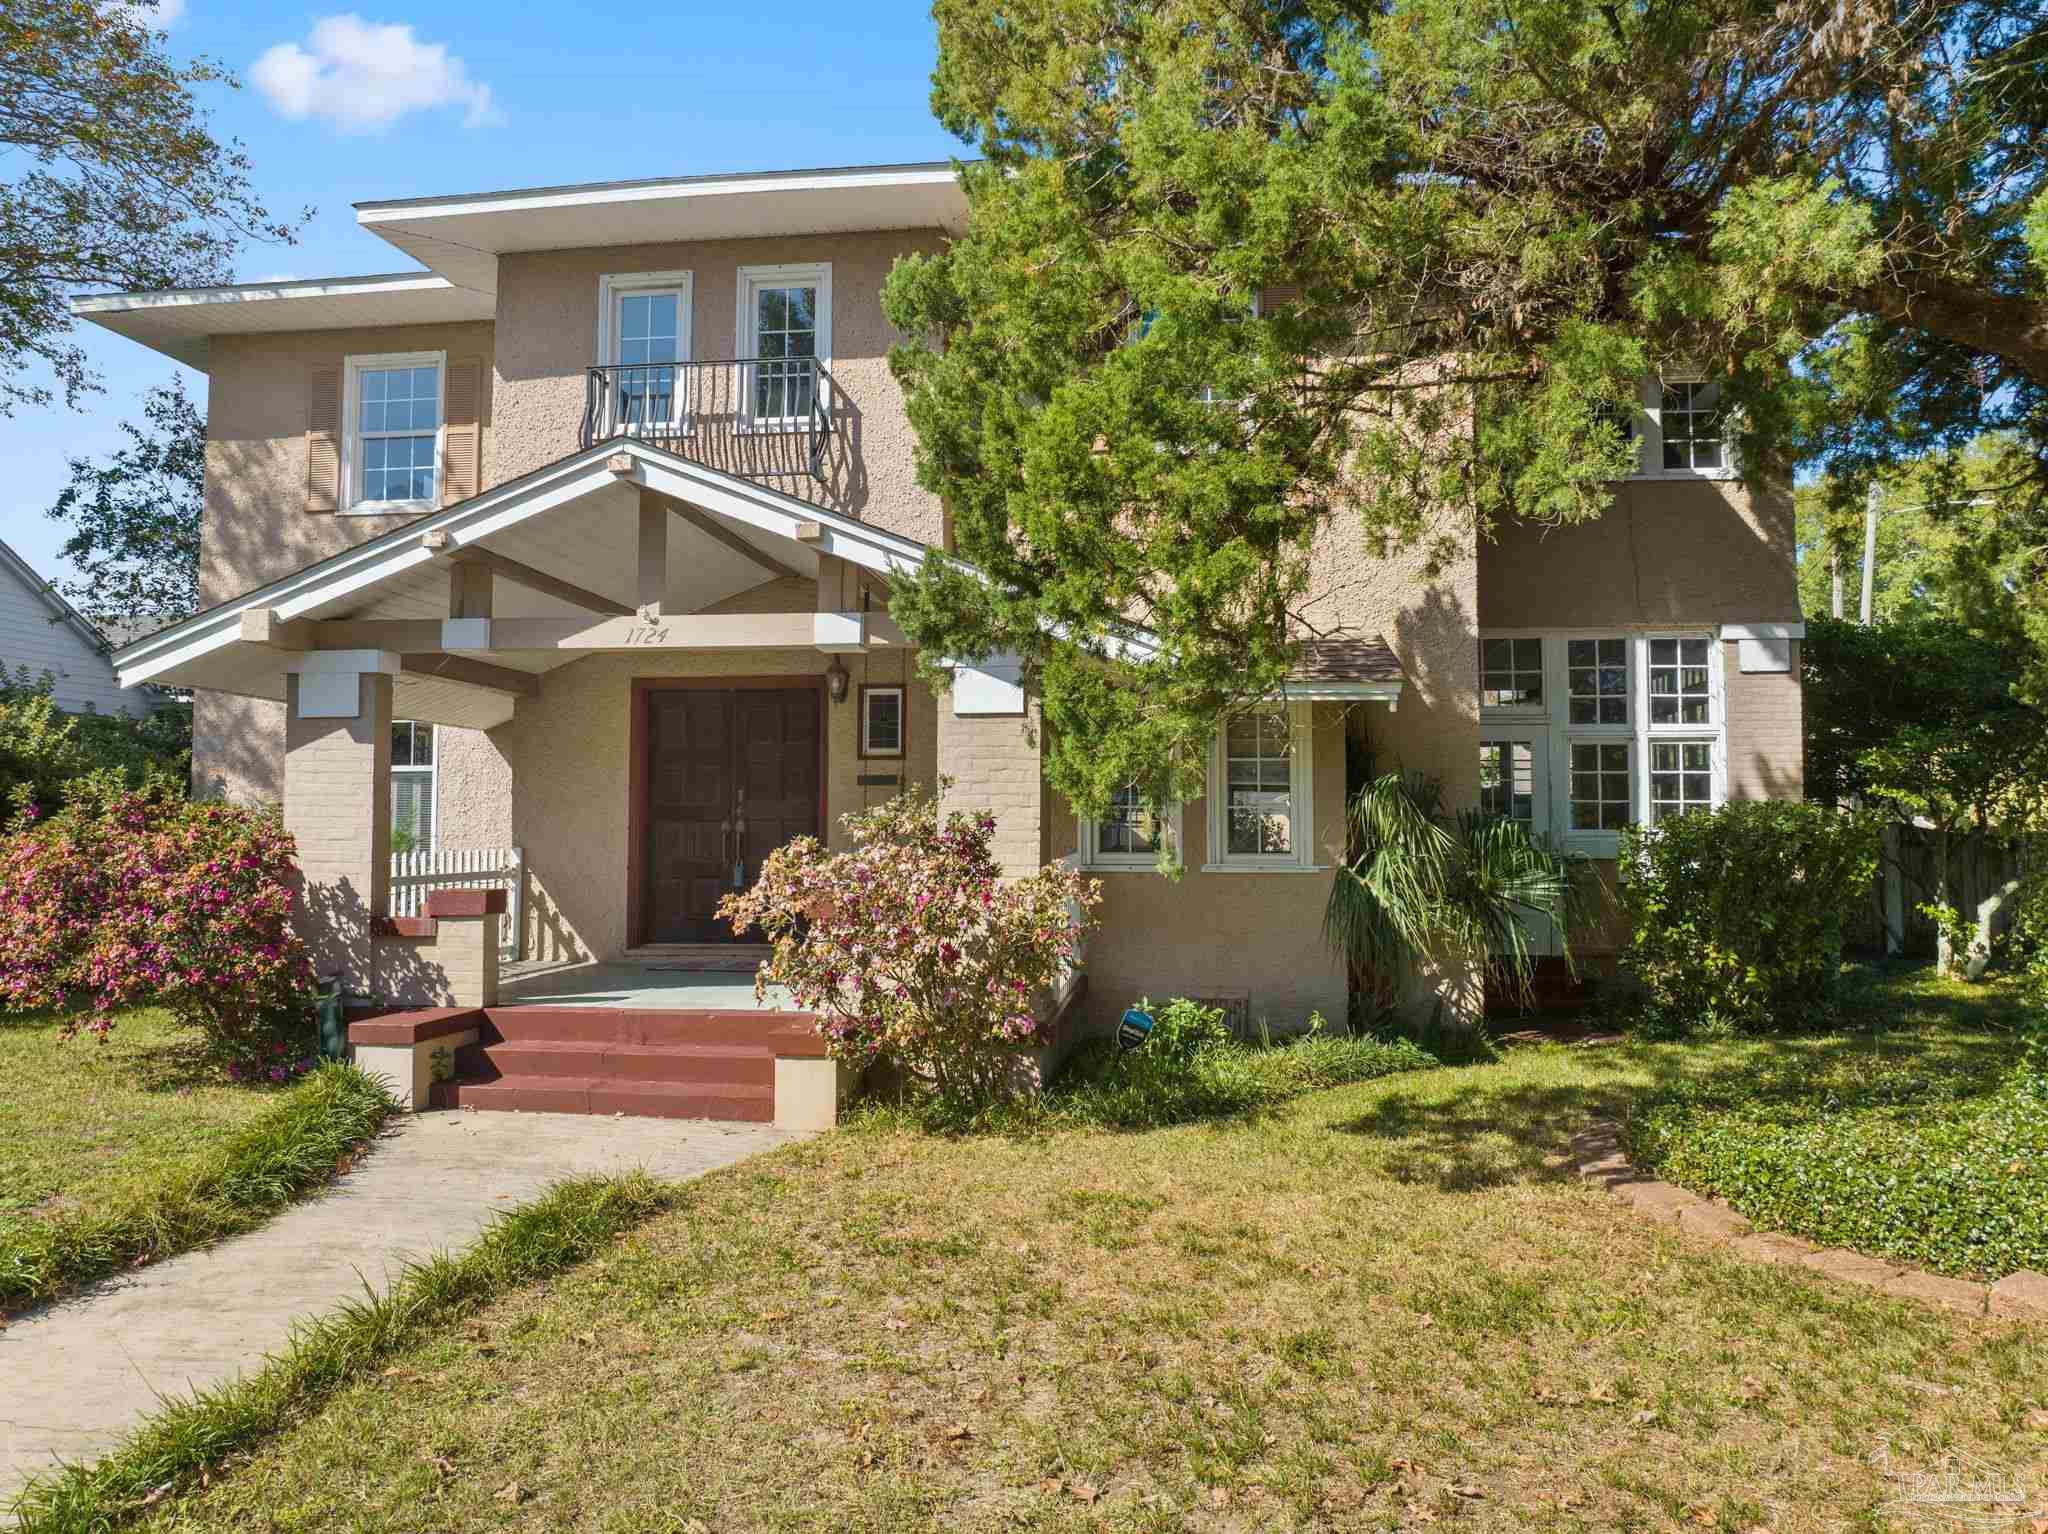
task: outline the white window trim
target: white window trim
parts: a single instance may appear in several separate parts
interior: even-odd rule
[[[352,355],[344,359],[343,419],[337,504],[344,515],[392,515],[439,509],[445,477],[447,354],[443,351]],[[415,368],[429,365],[437,367],[439,396],[437,401],[435,443],[435,496],[428,500],[411,499],[372,502],[357,500],[356,488],[361,481],[360,380],[362,372],[401,367]]]
[[[858,723],[860,734],[859,755],[864,758],[883,760],[898,760],[906,756],[907,712],[908,703],[907,689],[902,683],[864,684],[859,691],[860,717]],[[868,701],[876,694],[894,693],[898,700],[898,741],[893,751],[879,751],[872,745]]]
[[[737,269],[735,285],[735,343],[742,360],[759,360],[759,344],[755,329],[758,307],[755,297],[758,286],[815,285],[818,292],[816,361],[820,369],[830,371],[832,342],[832,263],[823,262],[742,266]],[[807,430],[808,417],[754,417],[751,407],[752,389],[746,386],[738,417],[739,431],[764,433]]]
[[[389,775],[394,782],[386,787],[389,793],[400,773],[410,777],[425,776],[428,781],[427,790],[429,802],[429,833],[424,845],[415,847],[415,851],[431,853],[437,843],[440,829],[440,817],[438,801],[438,772],[441,754],[441,743],[436,732],[433,742],[433,761],[426,767],[393,765],[389,769]],[[437,728],[429,722],[414,720],[395,721],[409,723],[415,732],[422,728],[433,731]]]
[[[1551,635],[1524,632],[1518,635],[1490,632],[1484,638],[1536,638],[1543,646],[1541,673],[1545,701],[1536,704],[1482,705],[1482,713],[1486,719],[1507,723],[1519,721],[1543,722],[1548,716],[1552,701],[1550,697],[1551,680],[1550,669]],[[1475,655],[1478,659],[1481,697],[1485,693],[1484,639],[1475,642]]]
[[[1109,872],[1152,872],[1158,869],[1158,855],[1151,853],[1101,853],[1097,851],[1096,831],[1098,823],[1093,817],[1079,816],[1079,864],[1083,870]],[[1185,844],[1183,834],[1183,803],[1169,800],[1162,808],[1159,817],[1165,831],[1171,856],[1181,857]]]
[[[1735,417],[1723,410],[1723,468],[1714,469],[1669,469],[1664,467],[1661,418],[1662,390],[1666,383],[1698,383],[1713,382],[1697,372],[1674,372],[1667,375],[1651,375],[1641,380],[1636,418],[1637,467],[1630,480],[1671,481],[1735,481],[1741,478]]]
[[[1519,727],[1505,722],[1482,730],[1479,744],[1482,750],[1499,747],[1509,748],[1508,765],[1512,772],[1512,747],[1527,746],[1531,756],[1531,831],[1538,836],[1548,833],[1547,816],[1550,805],[1547,789],[1549,750],[1546,729],[1524,710],[1520,713],[1524,721]],[[1508,787],[1511,802],[1513,789],[1511,777]],[[1509,711],[1497,710],[1491,713],[1503,714]]]
[[[616,322],[619,299],[629,295],[672,292],[678,295],[678,368],[693,359],[693,271],[687,270],[632,273],[610,273],[599,275],[598,284],[596,343],[593,355],[601,366],[618,366]],[[684,376],[679,373],[672,404],[675,413],[669,424],[678,427],[687,427],[684,417],[687,391]]]
[[[1313,703],[1291,702],[1284,705],[1290,734],[1290,793],[1295,847],[1287,854],[1234,854],[1227,851],[1226,772],[1225,768],[1226,726],[1220,723],[1212,740],[1206,787],[1208,859],[1201,868],[1203,873],[1309,873],[1326,871],[1326,866],[1315,863],[1315,823],[1312,789],[1314,773],[1314,730]]]
[[[1597,858],[1618,856],[1619,836],[1616,832],[1571,829],[1570,752],[1571,744],[1626,741],[1631,745],[1631,821],[1647,824],[1651,741],[1708,741],[1713,747],[1712,803],[1717,808],[1728,802],[1726,648],[1723,636],[1713,627],[1664,626],[1652,628],[1619,626],[1600,629],[1485,629],[1481,638],[1542,638],[1545,646],[1545,691],[1550,703],[1542,716],[1525,709],[1480,709],[1481,740],[1521,737],[1548,741],[1546,770],[1539,772],[1539,793],[1546,793],[1553,838],[1563,848]],[[1624,725],[1571,724],[1566,690],[1568,641],[1623,638],[1628,642],[1630,724]],[[1710,718],[1709,724],[1649,724],[1649,644],[1654,639],[1707,639],[1708,643]]]

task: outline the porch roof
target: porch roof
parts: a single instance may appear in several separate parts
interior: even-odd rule
[[[486,729],[511,717],[516,696],[544,673],[596,649],[629,647],[605,627],[632,623],[638,575],[637,497],[644,487],[683,509],[668,540],[669,586],[688,613],[662,617],[677,630],[667,648],[688,648],[698,626],[707,646],[746,643],[832,649],[902,641],[884,619],[857,614],[688,617],[780,574],[813,578],[824,555],[885,575],[918,567],[929,551],[926,545],[636,440],[603,442],[304,568],[120,649],[113,660],[124,687],[147,682],[281,700],[291,648],[348,648],[407,652],[393,704],[400,716]],[[448,643],[450,566],[463,560],[521,569],[492,608],[504,643]]]

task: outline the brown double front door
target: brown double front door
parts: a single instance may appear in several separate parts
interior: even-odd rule
[[[646,942],[733,941],[733,930],[715,916],[723,895],[752,883],[766,854],[795,837],[819,833],[821,817],[820,695],[816,688],[657,689],[646,694],[647,804],[643,869]]]

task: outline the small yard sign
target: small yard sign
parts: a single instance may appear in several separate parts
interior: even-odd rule
[[[1118,1027],[1116,1036],[1119,1047],[1126,1052],[1135,1049],[1145,1042],[1154,1026],[1154,1019],[1148,1012],[1132,1007],[1124,1013]]]

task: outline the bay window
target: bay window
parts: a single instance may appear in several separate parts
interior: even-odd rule
[[[1726,798],[1724,647],[1719,637],[1704,632],[1484,634],[1480,649],[1480,808],[1483,813],[1517,820],[1537,835],[1554,834],[1569,848],[1595,856],[1613,856],[1622,827],[1719,805]],[[1537,663],[1542,675],[1530,679],[1521,671],[1525,660]]]

